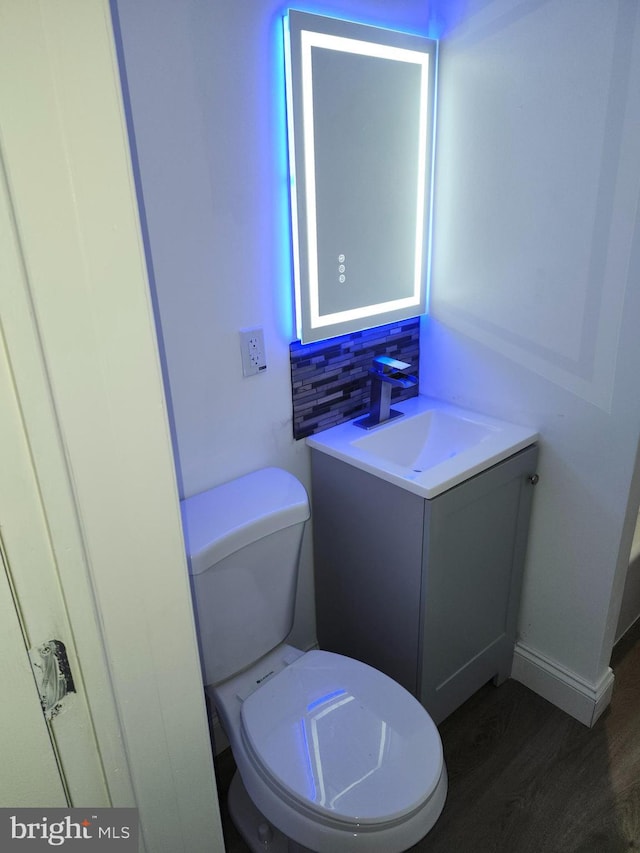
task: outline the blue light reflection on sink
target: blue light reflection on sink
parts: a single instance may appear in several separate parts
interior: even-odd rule
[[[394,403],[394,408],[403,412],[403,417],[379,426],[365,434],[351,422],[342,424],[308,438],[307,443],[311,447],[430,499],[535,442],[539,435],[534,428],[516,425],[421,395],[401,403]]]
[[[380,429],[352,442],[353,445],[367,452],[418,473],[456,456],[461,452],[489,438],[497,428],[438,410],[430,410],[398,421],[390,430]]]

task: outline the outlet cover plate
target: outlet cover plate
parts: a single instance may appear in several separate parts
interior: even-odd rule
[[[240,330],[241,352],[243,377],[252,376],[263,372],[267,369],[264,341],[264,333],[262,327],[255,327],[255,328]]]

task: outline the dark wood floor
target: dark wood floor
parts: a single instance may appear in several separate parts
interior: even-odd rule
[[[440,726],[449,776],[449,793],[445,808],[436,826],[410,853],[616,853],[640,849],[640,624],[617,645],[611,665],[616,676],[612,703],[591,731],[513,680],[497,688],[488,684]],[[230,824],[223,804],[223,823],[228,853],[245,853],[247,849]],[[217,761],[221,799],[233,769],[233,760],[227,750]]]

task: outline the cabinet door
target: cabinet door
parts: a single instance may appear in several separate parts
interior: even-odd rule
[[[359,469],[312,450],[313,522],[317,631],[319,644],[322,649],[348,655],[371,665],[393,678],[416,696],[417,688],[424,500]]]
[[[509,676],[513,653],[532,492],[528,478],[535,470],[538,448],[532,447],[428,502],[425,527],[424,604],[422,615],[422,641],[420,699],[436,721],[443,719],[491,678],[503,679]]]

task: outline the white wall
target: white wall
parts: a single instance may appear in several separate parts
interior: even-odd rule
[[[305,443],[293,441],[288,345],[294,339],[289,238],[281,16],[290,3],[267,0],[216,2],[209,0],[138,0],[117,3],[147,224],[167,374],[181,493],[185,497],[265,465],[278,465],[293,472],[309,487],[309,459]],[[322,4],[324,13],[350,15],[361,21],[424,31],[428,22],[424,0],[385,3],[378,0],[346,0]],[[293,641],[304,647],[316,642],[310,540],[306,535]],[[268,367],[265,375],[242,378],[238,330],[255,325],[264,327]]]
[[[421,372],[423,390],[515,421],[537,425],[543,437],[520,625],[521,642],[592,686],[604,675],[609,659],[638,499],[638,482],[632,482],[640,425],[640,333],[640,231],[637,224],[640,189],[640,8],[635,0],[521,0],[471,0],[464,19],[447,32],[441,48],[432,318],[424,323]]]

